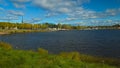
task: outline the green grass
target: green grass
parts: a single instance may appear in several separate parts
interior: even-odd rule
[[[80,54],[78,52],[66,53],[62,53],[57,55],[49,54],[48,51],[40,48],[39,47],[38,52],[31,51],[29,50],[26,51],[22,50],[16,50],[8,47],[12,47],[8,45],[10,44],[4,44],[2,43],[4,42],[0,42],[0,68],[117,68],[117,66],[114,66],[106,64],[94,62],[89,62],[85,61],[85,63],[82,59],[81,57],[80,59]],[[7,47],[5,46],[7,45]]]

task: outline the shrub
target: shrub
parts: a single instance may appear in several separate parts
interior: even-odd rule
[[[18,50],[13,49],[9,51],[0,49],[0,68],[116,68],[118,67],[111,66],[104,64],[91,63],[79,61],[75,61],[75,59],[79,60],[75,57],[79,57],[79,53],[77,52],[73,52],[69,53],[65,52],[66,53],[61,53],[61,55],[62,56],[58,55],[48,54],[48,51],[41,48],[40,48],[38,49],[39,53],[37,52],[32,51]],[[65,58],[67,57],[65,56],[69,57],[71,59]],[[61,57],[64,56],[66,57]],[[118,68],[120,68],[119,66]]]
[[[38,53],[43,54],[48,54],[48,51],[44,49],[40,48],[38,48]]]
[[[2,42],[0,42],[0,48],[2,48],[8,50],[12,49],[12,46],[10,44]]]

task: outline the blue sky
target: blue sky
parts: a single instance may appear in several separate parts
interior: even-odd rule
[[[93,25],[91,26],[98,25],[107,25],[120,24],[120,0],[0,0],[0,21],[4,21],[15,22],[13,23],[17,22],[21,23],[21,18],[23,15],[24,21],[24,22],[29,23],[44,23],[46,22],[58,24],[57,23],[67,24],[86,25]]]

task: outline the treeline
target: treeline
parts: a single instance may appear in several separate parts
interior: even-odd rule
[[[58,24],[49,23],[37,24],[23,23],[16,23],[4,22],[0,22],[0,29],[44,29],[51,28],[64,29],[70,29],[68,30],[77,29],[120,29],[120,25],[118,24],[117,24],[110,26],[82,26],[78,25],[74,26],[69,24],[62,24],[58,23]]]
[[[83,29],[87,27],[84,26],[74,26],[67,24],[62,24],[58,23],[58,24],[49,23],[37,24],[23,23],[16,23],[4,22],[0,22],[0,29],[13,29],[17,28],[18,29],[41,29],[54,28],[67,29]]]
[[[47,25],[36,24],[32,25],[34,24],[24,23],[16,23],[4,22],[0,22],[0,29],[11,29],[15,28],[20,29],[36,29],[43,28],[47,28]]]
[[[86,28],[96,29],[94,28],[103,29],[120,29],[120,24],[114,24],[116,25],[106,26],[89,26]]]

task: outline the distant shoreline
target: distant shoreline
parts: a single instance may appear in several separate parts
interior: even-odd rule
[[[20,30],[0,30],[0,35],[7,35],[7,34],[16,34],[16,33],[31,33],[31,32],[53,32],[53,31],[66,31],[66,30],[47,30],[47,29],[43,29],[43,30],[29,30],[29,29],[27,30],[27,29],[20,29]],[[83,30],[116,30],[116,29],[83,29]],[[119,30],[118,28],[117,30]],[[69,31],[67,30],[67,31]]]
[[[2,30],[1,32],[0,30],[0,35],[4,35],[11,34],[20,33],[24,33],[37,32],[48,32],[48,30]]]
[[[0,35],[10,34],[5,32],[0,32]]]

